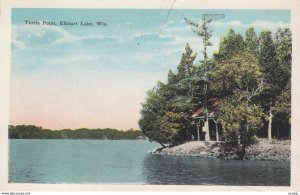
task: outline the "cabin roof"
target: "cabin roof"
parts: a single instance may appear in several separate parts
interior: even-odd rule
[[[207,101],[208,111],[208,115],[210,116],[214,116],[215,112],[219,111],[218,110],[218,105],[220,104],[221,100],[222,99],[218,98],[214,97],[215,98],[209,98]],[[200,117],[204,115],[205,113],[205,108],[203,107],[198,108],[194,113],[193,112],[192,118]]]

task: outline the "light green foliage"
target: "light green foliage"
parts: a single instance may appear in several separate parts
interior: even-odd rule
[[[224,131],[228,133],[232,133],[233,132],[241,135],[242,134],[246,134],[241,131],[245,131],[247,129],[242,125],[248,125],[249,131],[255,131],[259,128],[261,127],[262,121],[262,120],[265,116],[262,111],[261,107],[258,105],[253,104],[246,101],[238,102],[234,100],[236,99],[231,99],[229,98],[224,101],[221,107],[220,111],[222,114],[220,118],[220,122],[222,126]]]
[[[159,120],[159,125],[161,136],[166,137],[166,138],[165,142],[170,143],[175,143],[182,138],[179,137],[181,128],[182,129],[185,129],[184,125],[186,120],[186,114],[182,112],[177,113],[175,112],[171,112],[167,111]]]
[[[245,49],[245,44],[241,35],[237,33],[235,33],[233,29],[230,29],[227,35],[226,36],[221,38],[219,48],[219,53],[215,55],[216,60],[220,60],[230,58],[235,55],[241,52]]]
[[[263,114],[262,110],[258,104],[253,103],[252,99],[260,93],[263,87],[262,80],[262,74],[258,63],[254,55],[247,51],[243,51],[229,58],[227,58],[216,64],[213,79],[212,87],[217,91],[219,91],[220,96],[223,97],[223,102],[220,107],[220,121],[225,135],[237,135],[242,136],[243,147],[248,144],[251,137],[257,129],[261,126]],[[234,138],[233,141],[237,141]]]
[[[228,59],[223,60],[216,64],[213,76],[212,88],[217,91],[219,91],[220,96],[224,97],[225,96],[229,96],[234,94],[238,95],[238,101],[244,100],[251,101],[252,97],[258,94],[262,88],[262,74],[260,68],[256,59],[253,54],[246,51],[239,53]]]

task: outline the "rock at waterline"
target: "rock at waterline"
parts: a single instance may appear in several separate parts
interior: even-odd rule
[[[233,148],[227,147],[225,143],[223,142],[209,141],[211,142],[197,141],[191,141],[193,142],[188,142],[184,144],[178,145],[173,147],[159,148],[151,152],[152,154],[173,155],[192,156],[205,157],[209,157],[225,159],[238,159],[238,150]],[[290,144],[282,143],[278,142],[274,144],[268,143],[265,141],[258,141],[257,143],[250,146],[246,148],[246,153],[243,159],[256,160],[276,160],[274,161],[283,160],[283,161],[290,160],[291,155]]]

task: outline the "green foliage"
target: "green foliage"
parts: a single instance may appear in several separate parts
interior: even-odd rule
[[[279,71],[278,62],[276,56],[275,46],[274,42],[272,38],[272,35],[270,31],[262,31],[260,35],[260,43],[259,48],[260,46],[259,57],[259,61],[262,71],[266,86],[264,91],[265,95],[264,99],[273,99],[278,93],[279,87],[277,86],[280,75],[277,75],[277,71]],[[270,102],[273,100],[267,100]]]
[[[291,120],[291,93],[290,84],[287,84],[287,85],[282,91],[280,95],[278,96],[274,106],[273,109],[275,113],[275,117],[279,120],[284,121],[290,124],[291,123],[290,118]]]
[[[258,105],[253,104],[249,104],[249,102],[245,101],[238,102],[234,100],[236,99],[234,98],[227,98],[223,103],[220,110],[221,113],[220,122],[222,126],[225,133],[229,133],[240,134],[240,135],[245,134],[244,131],[246,130],[245,125],[248,125],[248,131],[255,131],[259,128],[260,128],[262,124],[262,120],[265,116],[262,111],[261,107]]]
[[[162,145],[167,144],[176,144],[184,142],[187,136],[187,132],[191,127],[191,118],[192,110],[196,109],[198,99],[196,95],[200,92],[198,83],[200,82],[197,76],[197,70],[193,63],[196,56],[187,43],[185,49],[185,53],[182,54],[181,60],[177,68],[178,71],[176,75],[171,71],[169,71],[167,83],[158,82],[156,87],[147,93],[146,102],[142,104],[141,117],[139,121],[139,125],[143,133],[151,140],[156,141]]]
[[[263,91],[258,99],[263,106],[265,113],[271,113],[275,116],[274,120],[270,124],[271,116],[269,122],[272,130],[272,124],[275,124],[277,126],[282,126],[283,131],[289,131],[290,128],[285,124],[290,124],[290,87],[292,51],[292,42],[291,33],[288,28],[279,28],[273,37],[272,33],[269,31],[265,31],[261,32],[260,36],[259,53],[259,60],[265,82],[265,86]]]
[[[275,46],[276,58],[278,65],[277,69],[276,70],[276,74],[273,76],[276,77],[276,83],[280,88],[280,90],[284,89],[286,85],[290,85],[291,72],[292,56],[292,42],[291,31],[287,28],[279,28],[277,32],[275,33],[274,42]]]
[[[258,52],[259,40],[255,32],[253,27],[251,27],[246,30],[245,45],[245,49],[249,52],[255,55],[256,57],[258,54]]]
[[[180,80],[187,78],[192,78],[194,75],[195,77],[196,68],[193,64],[194,61],[196,57],[196,54],[193,54],[193,50],[190,48],[189,44],[186,44],[185,49],[185,53],[183,53],[181,59],[180,63],[177,68],[178,69],[177,78]]]
[[[159,123],[160,128],[160,132],[163,137],[166,137],[166,140],[164,140],[168,143],[173,143],[182,142],[182,137],[180,137],[180,130],[185,129],[184,125],[186,122],[186,117],[185,113],[181,112],[178,113],[174,112],[166,112],[163,117],[160,118]]]
[[[138,136],[143,136],[142,132],[138,130],[123,131],[119,131],[115,129],[82,129],[72,130],[68,129],[60,130],[53,130],[43,129],[42,127],[38,127],[31,125],[19,125],[15,126],[9,125],[9,138],[12,139],[107,139],[111,140],[116,139],[137,139]]]
[[[245,42],[244,44],[243,38],[240,34],[236,33],[235,33],[233,29],[230,29],[227,35],[226,36],[221,38],[219,48],[219,52],[215,55],[215,59],[218,60],[220,60],[230,58],[235,55],[243,51],[244,51],[245,47]]]
[[[291,76],[292,54],[292,37],[291,32],[289,28],[279,28],[275,34],[274,43],[275,45],[276,57],[278,64],[278,66],[275,77],[278,77],[276,84],[280,90],[275,99],[275,102],[272,108],[275,118],[278,122],[277,125],[281,125],[282,131],[289,131],[289,128],[283,128],[286,127],[290,127],[291,119]],[[286,132],[285,135],[289,135]]]
[[[239,53],[216,64],[212,78],[212,87],[214,90],[219,92],[219,96],[223,97],[230,96],[237,93],[239,101],[243,99],[251,100],[253,96],[258,94],[261,88],[262,76],[258,63],[254,55],[246,51]]]
[[[141,113],[142,117],[139,121],[139,125],[144,135],[148,137],[150,141],[156,141],[162,145],[164,146],[163,143],[168,143],[169,138],[167,137],[162,136],[162,135],[160,131],[159,122],[160,117],[162,117],[164,113],[165,104],[166,100],[158,93],[159,89],[154,89],[149,91],[148,90],[146,102],[142,104],[142,108]]]
[[[196,56],[187,43],[180,62],[177,68],[177,74],[170,69],[166,83],[158,82],[156,86],[147,94],[146,102],[142,104],[141,117],[139,124],[142,131],[150,140],[156,141],[162,144],[176,144],[184,142],[189,139],[189,132],[195,127],[191,117],[193,111],[200,107],[206,107],[206,102],[208,98],[217,97],[222,100],[217,111],[219,117],[216,121],[220,121],[220,129],[225,140],[229,142],[237,142],[237,137],[240,136],[240,140],[243,147],[243,152],[245,152],[245,146],[254,141],[264,123],[268,120],[266,114],[271,108],[275,115],[273,122],[284,126],[290,118],[291,96],[290,82],[291,70],[291,33],[289,29],[278,29],[274,37],[270,31],[263,31],[258,37],[252,27],[247,29],[244,38],[232,29],[221,39],[218,52],[215,53],[214,58],[209,59],[207,55],[207,47],[211,45],[210,39],[213,33],[209,29],[209,21],[202,20],[199,24],[185,18],[186,22],[191,26],[193,31],[201,38],[203,45],[203,59],[197,67],[194,63]]]
[[[214,73],[212,86],[217,91],[219,91],[219,95],[224,98],[220,108],[220,122],[223,128],[225,136],[232,138],[228,141],[236,141],[237,135],[241,135],[243,138],[243,144],[247,144],[256,130],[261,127],[262,119],[264,115],[261,108],[258,104],[253,103],[253,97],[257,96],[262,90],[262,74],[258,62],[253,54],[245,50],[229,58],[225,59],[216,64]]]

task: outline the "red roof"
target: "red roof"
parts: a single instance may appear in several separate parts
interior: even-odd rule
[[[221,101],[221,99],[217,98],[209,98],[207,102],[208,109],[209,115],[213,115],[217,110],[218,112],[218,106]],[[203,107],[198,108],[193,114],[192,117],[194,118],[205,114],[204,111],[205,113],[205,108]]]

